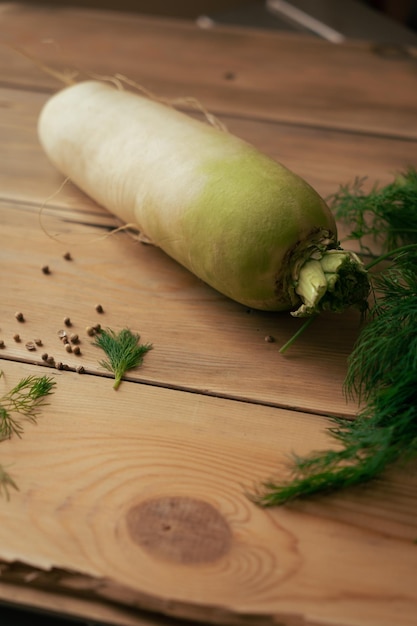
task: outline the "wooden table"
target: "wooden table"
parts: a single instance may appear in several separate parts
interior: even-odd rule
[[[356,176],[369,176],[369,184],[390,182],[395,172],[417,161],[417,124],[416,51],[376,47],[365,41],[335,46],[309,37],[235,28],[201,29],[190,23],[70,9],[39,8],[5,3],[0,5],[1,48],[0,53],[0,198],[1,248],[0,299],[1,394],[26,375],[53,375],[57,387],[35,425],[27,422],[23,436],[0,443],[0,462],[12,475],[20,490],[0,502],[1,600],[125,626],[146,626],[179,623],[335,626],[414,626],[417,622],[417,477],[409,468],[389,472],[369,485],[276,508],[261,509],[246,495],[268,478],[284,476],[289,456],[335,445],[327,431],[330,414],[353,419],[358,407],[345,399],[342,389],[347,359],[360,329],[357,313],[321,317],[284,357],[278,349],[301,324],[288,315],[252,312],[213,291],[154,247],[142,245],[125,233],[107,236],[117,221],[69,184],[59,190],[62,179],[45,158],[37,142],[36,124],[41,105],[62,85],[38,64],[85,74],[112,75],[118,71],[165,98],[195,96],[234,132],[299,173],[325,197]],[[116,393],[84,328],[97,322],[114,329],[129,327],[155,346],[139,369],[130,372]],[[81,339],[82,355],[66,354],[57,335],[67,316]],[[50,369],[41,358],[44,351],[68,365],[69,370]],[[25,343],[39,337],[44,345],[31,353]],[[9,46],[23,48],[37,63]],[[19,324],[14,313],[23,312],[26,322]],[[87,370],[83,376],[74,371],[80,364]]]

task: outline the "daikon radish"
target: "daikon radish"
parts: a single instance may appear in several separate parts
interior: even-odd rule
[[[368,279],[361,261],[353,254],[339,248],[334,218],[322,198],[301,178],[239,138],[153,100],[99,81],[86,81],[67,87],[50,98],[42,110],[39,121],[39,138],[44,150],[55,167],[92,198],[126,223],[135,225],[150,241],[215,289],[242,304],[255,309],[279,311],[290,309],[295,316],[307,316],[322,310],[340,311],[353,304],[362,305],[368,294]]]

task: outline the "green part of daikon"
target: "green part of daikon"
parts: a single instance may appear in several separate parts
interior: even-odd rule
[[[296,292],[301,296],[302,304],[297,310],[290,313],[296,317],[307,317],[326,310],[338,313],[343,312],[347,307],[355,305],[364,312],[367,307],[367,300],[369,293],[369,282],[367,272],[359,258],[354,253],[338,249],[325,251],[319,260],[310,259],[304,263],[300,270],[296,288]]]
[[[248,146],[243,145],[239,156],[229,159],[218,159],[205,164],[202,175],[207,177],[207,183],[199,198],[183,213],[182,226],[189,256],[189,268],[198,275],[204,275],[204,280],[233,299],[253,308],[268,310],[283,310],[291,308],[297,300],[291,286],[293,279],[289,252],[304,242],[314,239],[325,240],[327,245],[332,241],[335,245],[333,233],[336,229],[333,218],[322,200],[314,190],[297,176],[284,167]],[[287,289],[283,289],[284,280],[288,283]],[[209,245],[202,246],[203,241]]]

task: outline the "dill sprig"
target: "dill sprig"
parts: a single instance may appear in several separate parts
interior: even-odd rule
[[[95,338],[94,345],[102,349],[106,354],[108,358],[99,362],[101,366],[115,375],[114,390],[118,388],[125,373],[129,370],[141,365],[145,354],[152,348],[152,344],[140,344],[140,335],[132,332],[128,329],[123,329],[117,333],[110,329],[103,330]]]
[[[29,376],[20,380],[18,384],[0,398],[0,440],[9,438],[13,435],[21,437],[23,430],[22,419],[35,422],[47,396],[51,394],[55,383],[52,378],[45,376],[40,377],[34,376]]]
[[[282,504],[287,501],[321,492],[332,491],[371,480],[396,461],[404,462],[417,457],[417,246],[409,246],[395,256],[389,269],[382,272],[374,277],[375,301],[370,311],[369,322],[362,331],[349,358],[347,375],[345,381],[345,392],[348,397],[356,396],[365,404],[354,422],[335,418],[329,432],[341,446],[340,449],[316,452],[304,458],[293,456],[290,479],[282,482],[267,481],[255,498],[263,506]]]
[[[411,167],[396,176],[393,182],[383,187],[374,186],[369,193],[364,189],[367,178],[356,178],[352,183],[340,186],[339,190],[327,199],[337,219],[349,225],[352,229],[348,238],[358,240],[362,251],[367,254],[372,253],[363,240],[368,237],[380,246],[383,253],[404,245],[417,242],[417,170]]]
[[[41,407],[45,405],[46,397],[51,394],[55,383],[52,378],[45,376],[40,377],[34,376],[29,376],[20,380],[17,385],[3,395],[0,399],[0,440],[11,438],[14,435],[21,437],[23,432],[23,426],[22,421],[26,420],[35,423],[39,414]],[[18,490],[18,487],[13,479],[1,464],[0,466],[0,494],[9,499],[11,488]],[[4,375],[1,371],[0,375]]]

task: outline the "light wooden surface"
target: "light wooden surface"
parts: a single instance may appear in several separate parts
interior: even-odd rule
[[[0,264],[0,337],[6,343],[0,354],[0,394],[26,374],[53,374],[57,389],[36,425],[27,424],[23,438],[0,443],[0,462],[8,467],[20,489],[1,502],[0,548],[1,600],[125,626],[169,625],[175,619],[224,624],[336,626],[415,626],[417,611],[417,480],[415,466],[395,470],[370,484],[338,494],[264,511],[246,496],[262,480],[287,474],[287,456],[334,445],[327,432],[329,414],[354,419],[357,404],[345,400],[342,387],[349,355],[360,328],[356,312],[320,318],[284,358],[277,349],[300,325],[288,316],[249,311],[217,294],[153,247],[142,245],[126,234],[108,235],[116,220],[69,184],[56,194],[62,180],[43,156],[36,138],[36,121],[41,105],[61,84],[7,45],[0,49]],[[365,43],[335,46],[310,38],[226,28],[203,32],[190,23],[66,9],[44,9],[8,4],[0,5],[2,40],[59,69],[102,74],[123,73],[165,97],[196,96],[233,131],[302,175],[325,196],[358,175],[369,175],[369,184],[389,182],[396,171],[417,161],[417,97],[414,50],[399,58],[386,58]],[[154,345],[140,369],[130,372],[117,393],[98,362],[101,357],[84,331],[93,322],[119,329],[128,326]],[[56,334],[67,315],[82,338],[82,356],[66,355]],[[69,371],[48,370],[40,357],[44,351],[66,362]],[[28,353],[24,341],[41,338],[44,347]],[[15,312],[23,311],[26,323],[17,323]],[[83,376],[74,371],[81,363],[87,371]],[[105,308],[100,316],[94,309],[98,302]],[[70,250],[73,261],[62,258]],[[12,340],[17,331],[23,342]]]

